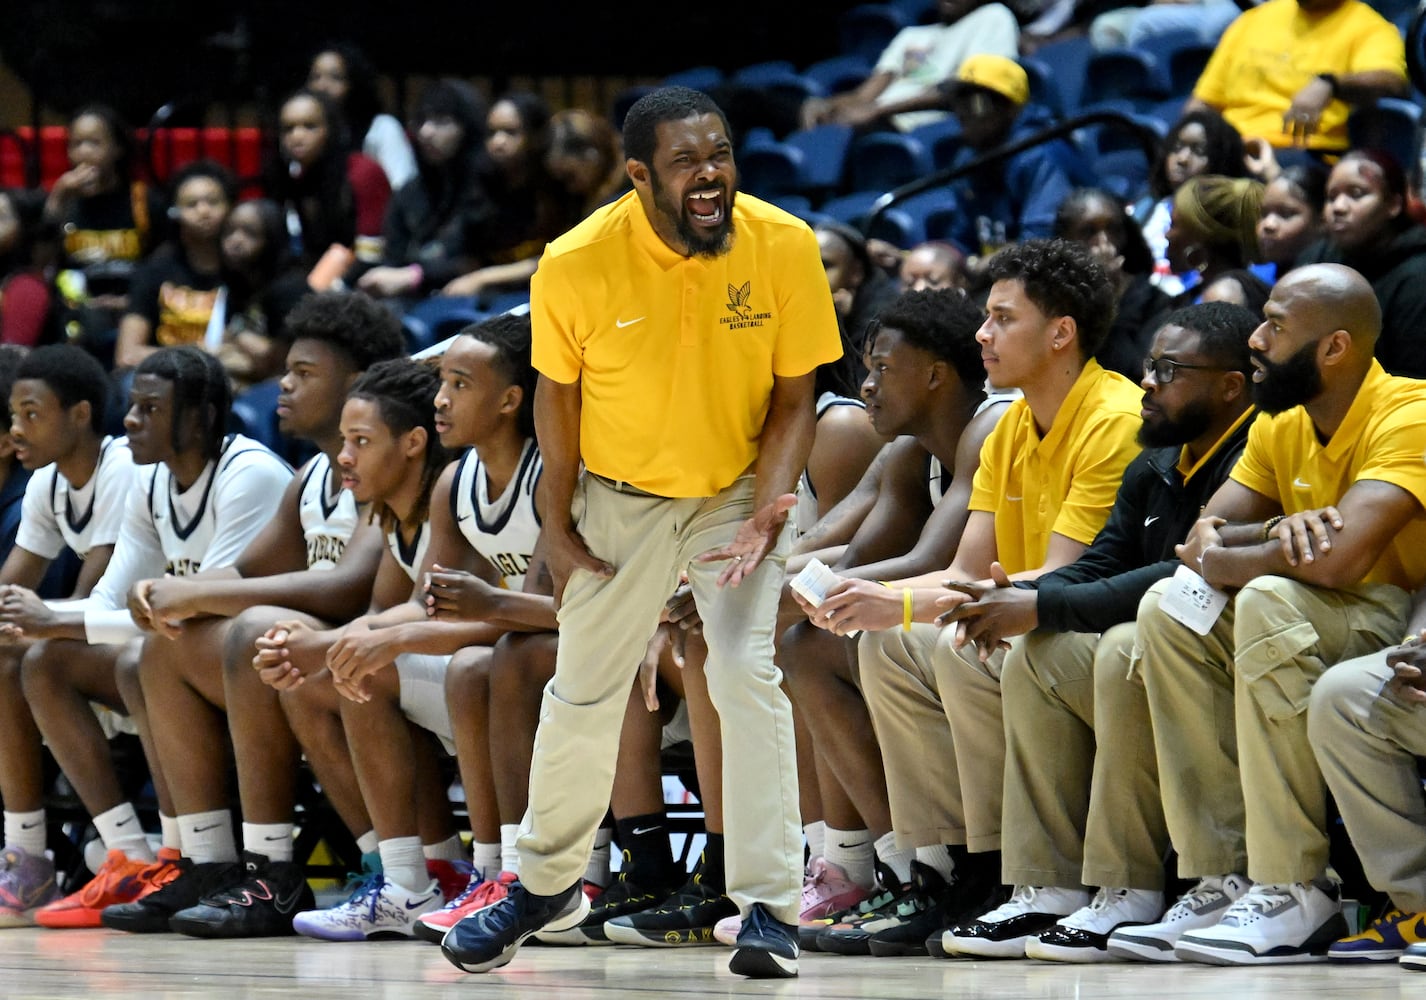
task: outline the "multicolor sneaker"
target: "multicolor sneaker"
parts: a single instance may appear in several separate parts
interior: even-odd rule
[[[494,879],[482,879],[477,872],[472,875],[464,891],[438,909],[424,915],[417,920],[413,929],[416,937],[438,945],[451,927],[465,917],[504,898],[509,888],[516,880],[515,872],[503,871]]]
[[[308,884],[303,866],[292,862],[275,862],[254,852],[244,852],[245,876],[241,882],[205,896],[196,904],[176,912],[169,921],[170,928],[179,933],[201,938],[245,938],[293,935],[292,920],[297,912],[315,906],[314,896]]]
[[[454,925],[441,942],[442,954],[454,965],[466,972],[482,973],[509,963],[525,939],[543,929],[559,930],[578,925],[589,913],[589,901],[578,882],[560,894],[552,896],[539,896],[529,893],[517,879],[510,887],[504,899],[471,914]]]
[[[1398,960],[1410,945],[1426,942],[1426,913],[1404,913],[1398,909],[1393,908],[1364,931],[1333,943],[1328,950],[1329,959],[1336,962],[1370,962]]]
[[[108,906],[131,902],[158,889],[180,874],[176,859],[162,857],[155,862],[129,860],[120,850],[110,850],[99,870],[89,882],[78,891],[46,905],[35,912],[35,921],[38,926],[57,929],[102,927],[102,913]]]
[[[439,884],[434,880],[421,890],[413,893],[391,882],[381,874],[372,874],[355,888],[348,900],[331,908],[299,912],[293,920],[293,928],[299,934],[319,939],[337,941],[356,941],[384,937],[414,937],[415,925],[419,918],[440,908],[443,904]]]
[[[1032,959],[1073,963],[1097,963],[1122,960],[1109,954],[1107,946],[1109,936],[1120,927],[1148,924],[1162,916],[1164,903],[1162,891],[1154,890],[1100,888],[1090,904],[1065,917],[1025,943],[1025,956]]]
[[[679,888],[679,883],[688,877],[680,869],[673,878],[642,882],[629,879],[629,871],[621,871],[614,882],[591,899],[590,914],[576,927],[563,931],[541,931],[535,935],[537,940],[545,944],[569,946],[613,944],[606,930],[607,923],[614,918],[629,916],[654,908]]]
[[[728,967],[732,973],[752,978],[792,978],[798,975],[799,948],[795,928],[774,919],[762,903],[754,903],[736,941],[736,949]]]
[[[1180,936],[1186,932],[1213,927],[1229,907],[1249,890],[1251,883],[1241,875],[1231,874],[1223,877],[1205,877],[1174,903],[1157,923],[1121,929],[1111,933],[1107,945],[1110,955],[1130,961],[1176,962],[1180,959],[1173,953]]]
[[[474,873],[473,866],[468,862],[459,860],[427,859],[426,864],[427,875],[436,881],[441,891],[443,904],[448,903],[465,892]]]
[[[713,930],[718,921],[737,914],[737,906],[724,892],[703,884],[701,872],[696,872],[690,881],[661,903],[635,913],[612,918],[605,922],[604,931],[609,941],[620,944],[662,947],[714,944]]]
[[[815,952],[820,950],[817,940],[821,933],[830,929],[847,929],[897,900],[909,887],[898,882],[892,869],[878,866],[878,885],[869,896],[853,906],[826,917],[800,919],[798,930],[800,951]]]
[[[34,855],[17,846],[6,846],[0,854],[0,928],[30,926],[35,923],[35,911],[56,900],[59,895],[53,862],[43,854]]]
[[[812,860],[803,882],[799,912],[799,926],[839,914],[868,898],[870,891],[851,880],[844,869],[818,856]],[[741,928],[741,917],[735,916],[720,921],[714,928],[715,940],[733,947]]]
[[[1335,883],[1323,880],[1316,882],[1284,884],[1256,884],[1228,908],[1214,926],[1180,935],[1174,951],[1179,960],[1219,965],[1244,965],[1322,962],[1331,943],[1345,936],[1346,924],[1340,910],[1340,891]]]
[[[171,931],[170,921],[175,914],[196,905],[205,897],[244,880],[245,868],[237,862],[216,862],[193,864],[185,859],[176,866],[176,874],[162,886],[132,901],[108,906],[101,914],[102,925],[111,929],[135,933],[161,933]]]

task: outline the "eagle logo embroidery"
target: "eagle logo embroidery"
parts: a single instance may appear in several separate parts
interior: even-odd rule
[[[751,317],[751,308],[748,303],[750,298],[750,281],[743,283],[741,287],[735,287],[730,283],[728,287],[729,301],[726,306],[736,316],[739,321],[748,321]]]

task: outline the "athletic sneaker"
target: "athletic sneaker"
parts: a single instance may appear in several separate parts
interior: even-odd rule
[[[818,951],[847,955],[870,955],[870,943],[875,935],[882,934],[885,940],[908,943],[913,922],[919,933],[914,939],[915,953],[924,954],[924,941],[928,930],[920,927],[926,921],[917,919],[936,906],[949,887],[941,875],[928,865],[912,859],[910,864],[911,878],[904,890],[883,906],[860,918],[827,928],[817,935]]]
[[[1410,945],[1426,942],[1426,913],[1404,913],[1398,909],[1393,908],[1364,931],[1333,943],[1328,950],[1329,960],[1340,962],[1373,962],[1398,960]]]
[[[334,941],[358,941],[374,938],[415,936],[415,924],[419,918],[440,908],[443,900],[438,882],[434,879],[420,891],[412,892],[390,881],[382,874],[374,873],[358,885],[346,901],[333,907],[300,912],[293,918],[293,930],[308,937]]]
[[[867,943],[871,956],[879,957],[927,956],[927,937],[942,933],[949,926],[960,922],[972,913],[979,912],[987,905],[987,900],[1000,889],[998,871],[988,880],[983,872],[970,864],[958,865],[956,872],[948,882],[929,866],[913,861],[911,866],[913,894],[903,899],[896,920],[873,931]]]
[[[275,862],[260,854],[244,852],[244,878],[239,884],[209,894],[194,905],[178,911],[170,920],[170,928],[179,933],[201,938],[245,938],[293,935],[292,921],[296,913],[315,906],[314,896],[307,882],[304,866],[293,862]]]
[[[577,925],[589,914],[589,901],[579,881],[554,897],[530,894],[517,879],[510,886],[505,898],[466,917],[452,927],[441,943],[442,954],[453,964],[464,971],[480,974],[509,963],[525,939],[542,929],[561,930]]]
[[[438,909],[424,915],[416,921],[413,931],[418,938],[438,945],[452,925],[472,913],[497,902],[505,897],[509,887],[517,878],[513,872],[503,871],[495,879],[484,879],[477,873],[473,873],[464,891]]]
[[[736,949],[728,967],[732,973],[752,978],[792,978],[798,975],[799,948],[794,926],[776,921],[762,903],[754,903],[750,909],[748,916],[736,940]]]
[[[868,898],[870,891],[851,880],[843,868],[820,857],[813,859],[804,878],[799,909],[799,924],[822,919],[844,911]],[[734,945],[741,928],[741,916],[732,916],[719,921],[714,930],[715,939],[730,946]]]
[[[612,918],[605,922],[603,930],[610,942],[621,944],[664,947],[714,944],[713,929],[719,920],[738,914],[737,906],[725,893],[704,884],[700,869],[683,887],[660,903],[641,911]]]
[[[1404,969],[1411,971],[1426,972],[1426,944],[1417,944],[1408,945],[1397,962]]]
[[[35,911],[56,900],[59,895],[53,862],[43,854],[34,855],[17,846],[6,846],[0,854],[0,928],[30,926],[35,923]]]
[[[470,863],[460,860],[426,859],[426,868],[428,876],[436,881],[441,891],[443,905],[465,892],[468,886],[474,870]]]
[[[35,922],[43,928],[90,928],[102,926],[101,914],[108,906],[130,902],[155,891],[180,874],[177,859],[171,851],[161,851],[159,860],[152,862],[130,860],[120,850],[110,850],[99,870],[89,882],[78,891],[46,905],[35,912]]]
[[[1179,960],[1174,953],[1175,944],[1183,933],[1213,927],[1232,904],[1247,892],[1252,883],[1236,873],[1225,876],[1202,878],[1195,886],[1174,903],[1157,923],[1121,929],[1110,934],[1107,947],[1111,956],[1130,961],[1174,962]]]
[[[101,915],[102,926],[132,933],[158,933],[171,931],[170,921],[175,914],[196,905],[207,896],[240,882],[245,876],[244,866],[236,862],[220,862],[193,864],[186,859],[179,863],[179,873],[163,886],[130,902],[117,904],[105,908]]]
[[[1340,893],[1337,884],[1325,881],[1321,883],[1257,884],[1231,905],[1215,926],[1181,934],[1174,950],[1179,960],[1221,965],[1243,965],[1323,962],[1329,945],[1346,935],[1346,923],[1340,911]]]
[[[941,937],[942,950],[948,955],[969,955],[994,958],[1023,958],[1028,940],[1088,903],[1088,895],[1085,891],[1062,888],[1017,885],[1009,900],[975,919],[950,927]]]
[[[1110,934],[1120,927],[1146,924],[1161,917],[1164,906],[1163,893],[1156,890],[1145,890],[1100,888],[1090,904],[1065,917],[1025,943],[1025,956],[1032,959],[1077,963],[1095,963],[1119,960],[1108,952],[1107,944]]]
[[[605,945],[613,943],[606,930],[607,923],[615,918],[635,915],[655,907],[677,890],[680,882],[688,877],[680,869],[669,878],[639,882],[628,878],[629,872],[623,870],[611,885],[593,896],[589,915],[577,926],[565,931],[540,931],[535,938],[542,943],[556,945]]]
[[[828,917],[800,920],[798,930],[799,947],[803,951],[812,952],[821,951],[818,940],[823,933],[830,930],[844,931],[852,928],[894,903],[909,890],[909,883],[904,885],[897,881],[894,873],[890,868],[878,869],[879,885],[871,895],[855,905]]]

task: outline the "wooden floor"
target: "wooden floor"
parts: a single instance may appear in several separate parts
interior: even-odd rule
[[[1325,997],[1367,1000],[1426,994],[1426,975],[1402,971],[1396,965],[1347,967],[1322,965],[1231,970],[1194,966],[1056,966],[1044,963],[945,961],[804,955],[799,980],[750,982],[727,973],[728,949],[710,947],[674,951],[657,949],[525,947],[505,969],[481,976],[466,975],[447,963],[435,946],[415,941],[336,944],[295,938],[209,943],[172,935],[136,936],[106,931],[0,930],[0,998],[7,1000],[141,998],[148,1000],[275,998],[298,1000],[401,1000],[408,998],[546,997],[558,1000],[622,997],[753,997],[900,1000],[904,998],[1151,998],[1155,1000]]]

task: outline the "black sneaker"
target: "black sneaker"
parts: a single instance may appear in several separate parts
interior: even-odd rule
[[[798,936],[800,951],[819,952],[817,938],[822,932],[834,927],[841,929],[848,927],[891,902],[907,889],[897,879],[893,869],[879,860],[875,861],[876,883],[872,894],[860,902],[828,917],[799,921]]]
[[[308,884],[303,866],[292,862],[274,862],[259,854],[244,852],[245,879],[240,884],[206,896],[197,904],[176,913],[170,920],[171,929],[179,933],[202,938],[244,938],[293,935],[292,919],[295,913],[315,908],[314,896]]]
[[[187,869],[179,876],[156,891],[132,902],[106,907],[100,916],[104,927],[135,933],[156,933],[171,931],[170,920],[178,912],[196,905],[199,901],[215,892],[238,883],[246,876],[244,866],[235,862],[222,862],[195,864],[184,860],[179,863]]]
[[[792,978],[798,975],[799,948],[795,927],[775,920],[761,903],[754,903],[742,925],[737,938],[735,952],[728,967],[732,973],[752,978]]]
[[[506,965],[528,937],[548,926],[554,929],[565,929],[581,922],[588,913],[589,901],[579,881],[555,897],[530,894],[518,880],[510,884],[507,895],[497,903],[472,913],[452,926],[441,942],[442,954],[454,965],[466,972],[481,973]]]
[[[738,913],[738,908],[726,894],[703,884],[701,873],[696,873],[688,883],[661,903],[636,913],[615,917],[605,922],[604,931],[610,942],[646,946],[712,945],[717,943],[712,933],[718,921]]]
[[[677,871],[671,878],[637,881],[628,878],[630,872],[621,872],[616,880],[592,900],[590,913],[580,925],[565,931],[542,931],[536,937],[541,943],[555,945],[605,945],[614,943],[607,935],[605,925],[614,918],[632,915],[651,909],[669,897],[687,876],[683,871]]]
[[[867,942],[871,955],[876,957],[927,956],[927,936],[981,912],[999,890],[998,871],[992,877],[979,866],[964,863],[957,866],[957,872],[948,883],[930,866],[913,861],[911,867],[913,892],[902,900],[897,915],[871,934]]]
[[[870,939],[879,931],[902,925],[911,916],[922,911],[928,904],[930,895],[945,891],[946,883],[934,869],[914,860],[911,863],[911,880],[888,901],[863,916],[835,924],[821,931],[816,937],[817,949],[827,953],[849,955],[870,955]]]

